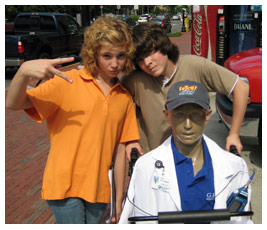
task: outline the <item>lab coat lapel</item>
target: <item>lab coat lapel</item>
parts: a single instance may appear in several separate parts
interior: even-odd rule
[[[234,174],[234,172],[232,168],[227,164],[225,164],[225,156],[224,152],[215,142],[211,141],[208,137],[204,135],[205,140],[208,147],[212,162],[214,174],[214,181],[215,193],[216,197],[215,200],[214,209],[223,208],[221,207],[225,205],[224,209],[225,208],[226,208],[225,196],[225,192],[229,191],[228,190],[228,187],[226,187],[230,180]]]
[[[177,210],[181,210],[181,206],[180,197],[177,180],[176,173],[171,145],[171,137],[170,137],[159,147],[159,151],[152,157],[156,160],[161,160],[163,163],[165,171],[164,171],[166,178],[170,179],[171,181],[171,186],[168,192],[172,200],[177,208]]]

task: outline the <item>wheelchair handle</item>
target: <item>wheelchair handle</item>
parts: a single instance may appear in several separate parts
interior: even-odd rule
[[[231,145],[230,148],[230,152],[240,157],[240,154],[239,154],[235,145]]]
[[[229,211],[231,210],[227,209],[217,209],[215,210],[202,210],[192,211],[170,212],[160,212],[159,211],[158,216],[141,216],[131,217],[127,219],[131,222],[144,221],[158,221],[159,224],[163,224],[184,223],[205,222],[230,220],[230,217],[243,216],[249,216],[253,215],[253,211],[235,213]]]

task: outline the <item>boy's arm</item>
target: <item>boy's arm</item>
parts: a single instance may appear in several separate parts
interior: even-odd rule
[[[248,86],[243,80],[239,79],[233,91],[233,116],[231,128],[229,132],[228,136],[226,140],[226,150],[229,151],[231,145],[235,145],[239,153],[240,155],[243,147],[240,140],[239,136],[240,128],[242,124],[246,110],[248,100],[249,92],[249,88]]]
[[[122,211],[122,207],[124,191],[125,172],[126,168],[126,163],[125,144],[123,143],[119,143],[115,151],[114,160],[114,178],[115,182],[116,200],[115,206],[116,208],[116,223],[118,223]]]
[[[11,83],[8,91],[6,103],[6,107],[9,109],[18,110],[30,108],[33,106],[27,96],[26,91],[27,85],[30,78],[34,78],[42,80],[45,79],[49,79],[57,75],[61,77],[70,82],[72,82],[70,78],[66,75],[57,69],[56,70],[56,66],[64,63],[73,61],[73,57],[69,58],[47,59],[43,59],[28,61],[22,64]]]

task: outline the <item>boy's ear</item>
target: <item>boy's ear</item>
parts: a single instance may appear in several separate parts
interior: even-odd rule
[[[165,120],[169,123],[170,123],[169,116],[169,111],[165,109],[163,109],[163,112]]]
[[[212,114],[212,110],[210,109],[206,111],[206,119],[205,124],[207,124],[209,120],[210,119]]]

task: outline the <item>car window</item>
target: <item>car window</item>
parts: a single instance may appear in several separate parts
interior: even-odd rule
[[[41,16],[40,19],[40,29],[49,31],[53,31],[57,29],[56,28],[54,20],[52,16]]]
[[[14,25],[15,27],[15,29],[20,29],[27,30],[39,28],[40,19],[39,16],[22,15],[22,16],[17,17]]]
[[[31,25],[30,18],[29,16],[20,16],[16,18],[14,25],[14,29],[30,29]]]
[[[61,34],[74,34],[78,33],[79,29],[79,26],[71,17],[67,16],[63,16],[60,15],[56,16],[58,22],[59,30]]]
[[[152,18],[151,23],[154,24],[161,24],[161,21],[163,21],[159,18]]]
[[[68,20],[66,20],[68,24],[68,33],[71,34],[77,34],[79,30],[79,27],[76,21],[72,18],[68,16],[68,17],[65,18]]]
[[[32,16],[34,17],[30,17],[31,28],[39,28],[40,26],[40,17]]]
[[[67,22],[66,23],[66,18],[62,16],[56,16],[57,21],[59,29],[60,34],[66,34],[68,29]]]

